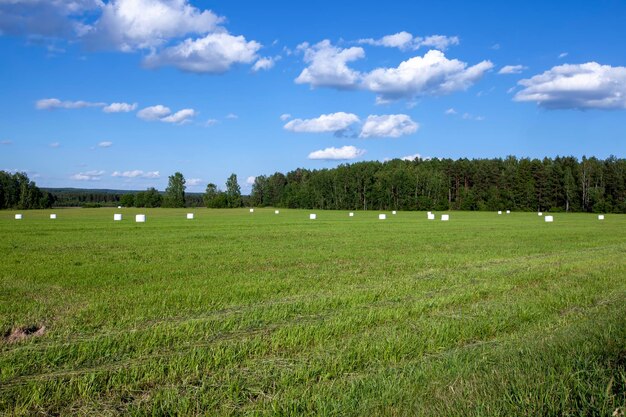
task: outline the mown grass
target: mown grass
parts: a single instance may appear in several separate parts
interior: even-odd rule
[[[246,210],[121,209],[125,220],[113,223],[114,209],[56,210],[58,220],[48,220],[49,211],[25,211],[23,221],[13,220],[14,212],[0,212],[0,332],[5,336],[0,343],[0,412],[12,415],[50,414],[73,415],[332,415],[360,416],[451,415],[467,416],[608,415],[626,412],[626,216],[610,215],[603,222],[588,214],[557,214],[552,225],[533,213],[498,214],[451,212],[451,222],[427,221],[425,213],[400,212],[379,222],[376,212],[357,212],[353,219],[344,212],[317,212],[318,220],[310,221],[307,211],[257,209],[253,215]],[[15,328],[46,326],[44,335],[9,343],[7,337]],[[147,213],[147,224],[134,224],[134,213]],[[196,213],[195,220],[184,219],[188,210]]]

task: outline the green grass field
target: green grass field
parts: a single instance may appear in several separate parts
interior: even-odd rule
[[[450,212],[451,222],[427,221],[425,213],[401,212],[379,222],[376,212],[357,212],[351,219],[346,212],[274,210],[142,209],[68,209],[51,211],[25,211],[23,221],[13,220],[14,212],[0,211],[0,413],[11,415],[228,415],[457,416],[622,415],[626,410],[626,215],[607,215],[604,222],[589,214],[555,214],[555,222],[547,225],[536,213],[511,213]],[[135,224],[135,213],[147,213],[146,224]],[[113,222],[114,211],[124,214],[123,222]],[[196,219],[186,221],[184,213],[194,211]],[[28,334],[14,341],[16,328]],[[308,220],[309,212],[317,212],[317,221]],[[52,211],[58,214],[57,221],[47,218]]]

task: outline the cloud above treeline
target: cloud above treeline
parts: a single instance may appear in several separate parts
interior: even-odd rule
[[[316,151],[312,152],[308,155],[308,159],[315,160],[348,160],[355,159],[365,154],[366,152],[365,150],[357,148],[353,146],[344,146],[339,148],[331,147]]]
[[[349,63],[365,57],[365,51],[360,47],[341,48],[333,45],[328,39],[313,45],[302,43],[297,49],[304,52],[304,61],[307,65],[295,80],[296,84],[309,84],[312,88],[323,87],[345,90],[364,90],[376,93],[378,102],[385,102],[402,98],[409,99],[424,96],[440,96],[467,89],[483,77],[485,73],[493,68],[491,61],[485,60],[471,66],[457,59],[448,59],[442,51],[433,49],[420,56],[416,56],[403,61],[396,67],[380,67],[368,72],[361,72],[349,67]]]
[[[323,114],[316,118],[308,119],[295,119],[291,120],[284,125],[284,129],[294,132],[301,133],[334,133],[338,136],[351,136],[344,133],[355,125],[361,123],[360,119],[356,114],[341,112],[335,113]],[[420,126],[410,118],[407,114],[391,114],[389,115],[371,115],[366,118],[361,127],[359,133],[353,135],[361,138],[382,137],[389,137],[394,138],[415,133]]]
[[[596,62],[590,62],[582,64],[567,64],[554,67],[542,73],[527,79],[520,80],[518,84],[524,88],[516,93],[514,100],[520,102],[535,102],[538,106],[548,109],[602,109],[607,110],[626,109],[626,67],[603,65]]]

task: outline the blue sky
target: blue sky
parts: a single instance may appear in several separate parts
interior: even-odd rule
[[[188,191],[203,191],[209,181],[221,187],[232,172],[237,174],[245,194],[254,176],[303,167],[314,169],[332,167],[345,162],[421,157],[538,157],[562,155],[625,156],[626,141],[626,1],[530,1],[514,3],[498,1],[393,2],[389,3],[354,1],[281,2],[169,0],[0,0],[0,169],[27,172],[40,186],[126,189],[165,188],[168,175],[180,170],[188,180]]]

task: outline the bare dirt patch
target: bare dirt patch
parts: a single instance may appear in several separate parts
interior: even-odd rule
[[[13,331],[5,335],[5,341],[9,343],[14,343],[34,337],[42,336],[45,332],[46,328],[42,324],[41,326],[34,325],[30,326],[20,327],[14,329]]]

